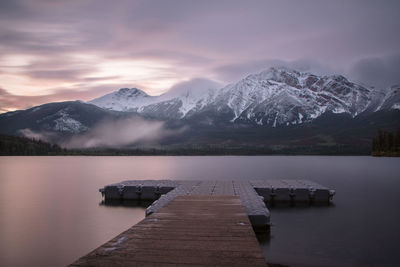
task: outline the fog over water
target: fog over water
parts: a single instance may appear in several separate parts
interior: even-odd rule
[[[144,207],[105,206],[100,204],[102,199],[98,189],[108,184],[128,179],[206,179],[229,180],[262,179],[309,179],[337,190],[332,206],[298,206],[294,207],[282,206],[271,208],[272,225],[270,238],[262,238],[261,245],[267,261],[295,266],[394,266],[398,263],[400,232],[398,228],[400,221],[398,206],[400,202],[400,162],[398,158],[302,156],[171,157],[0,157],[0,266],[65,266],[132,226],[144,218]]]
[[[128,148],[135,145],[148,146],[157,146],[159,141],[165,138],[181,134],[189,128],[182,127],[174,129],[167,128],[164,121],[152,120],[147,119],[137,116],[129,116],[122,118],[113,118],[105,119],[97,123],[90,129],[82,133],[75,134],[68,138],[59,139],[62,134],[48,131],[34,131],[28,128],[20,130],[19,133],[25,137],[52,143],[56,143],[62,147],[67,149],[108,148]]]
[[[61,145],[67,148],[82,148],[105,147],[120,148],[138,142],[144,143],[158,140],[168,135],[168,131],[164,128],[164,122],[158,121],[149,121],[136,116],[131,118],[117,119],[112,120],[112,119],[105,120],[97,124],[91,129],[89,131],[79,135],[75,135]]]

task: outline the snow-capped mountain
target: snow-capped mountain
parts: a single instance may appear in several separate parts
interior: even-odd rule
[[[272,68],[258,74],[250,75],[236,84],[228,86],[222,89],[216,99],[216,105],[226,104],[234,113],[232,120],[251,121],[261,125],[269,124],[273,126],[285,124],[294,124],[311,121],[327,111],[335,113],[347,113],[354,117],[365,110],[370,103],[369,90],[363,87],[350,82],[342,76],[326,76],[320,77],[306,73],[302,73],[292,70]]]
[[[0,133],[12,135],[21,135],[63,145],[77,139],[89,137],[94,141],[105,132],[111,133],[110,139],[121,137],[113,137],[114,127],[117,132],[123,123],[131,123],[135,118],[145,124],[125,125],[130,129],[122,137],[130,137],[141,131],[144,125],[161,125],[167,137],[160,141],[161,145],[168,147],[232,148],[268,148],[283,147],[304,153],[311,151],[329,151],[333,153],[347,153],[342,149],[346,148],[348,153],[369,153],[371,141],[378,128],[396,132],[400,124],[400,86],[396,85],[383,90],[379,90],[354,83],[339,75],[327,76],[319,76],[283,68],[272,68],[257,74],[250,75],[236,83],[217,89],[214,83],[187,83],[175,88],[160,96],[150,96],[136,88],[124,88],[86,103],[79,101],[50,103],[23,110],[0,114]],[[144,145],[140,143],[126,146]]]
[[[159,96],[150,96],[137,88],[129,89],[125,88],[88,102],[103,108],[118,111],[130,111],[160,119],[189,119],[193,116],[197,117],[206,114],[211,122],[223,112],[227,121],[271,126],[299,124],[312,121],[327,112],[348,114],[353,117],[370,110],[377,111],[382,109],[399,108],[400,104],[397,87],[390,88],[387,93],[378,93],[372,89],[351,82],[341,75],[321,76],[300,72],[285,68],[271,68],[260,73],[248,76],[237,83],[228,85],[220,89],[194,90],[187,90],[178,94],[169,92]]]
[[[215,94],[215,88],[188,88],[184,90],[175,91],[173,90],[159,96],[150,96],[141,90],[136,88],[123,88],[117,91],[87,102],[108,110],[136,112],[158,118],[167,119],[179,119],[184,117],[189,113],[200,110],[212,101]]]

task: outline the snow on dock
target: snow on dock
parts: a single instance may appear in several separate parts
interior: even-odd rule
[[[157,212],[152,214],[129,229],[75,262],[71,266],[182,266],[186,265],[217,266],[267,266],[267,265],[241,200],[238,196],[226,195],[202,194],[215,190],[217,186],[215,182],[209,182],[202,184],[190,182],[183,186],[193,185],[195,194],[177,196]]]

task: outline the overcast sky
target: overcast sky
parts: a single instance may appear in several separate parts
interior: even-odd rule
[[[63,1],[39,0],[0,0],[0,112],[28,107],[48,102],[80,99],[87,100],[124,87],[137,87],[152,95],[160,94],[182,82],[211,80],[220,84],[225,84],[239,80],[248,74],[257,72],[272,66],[282,65],[319,74],[343,74],[352,80],[381,88],[400,82],[400,0],[375,1],[327,0],[304,1],[298,0],[255,1],[249,0],[237,1],[145,0],[141,1],[125,0],[67,0]]]

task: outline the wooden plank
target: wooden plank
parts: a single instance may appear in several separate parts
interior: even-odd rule
[[[246,212],[237,196],[200,195],[180,196],[176,198],[158,212],[151,215],[129,229],[75,262],[70,266],[144,266],[211,265],[250,266],[267,266]]]

